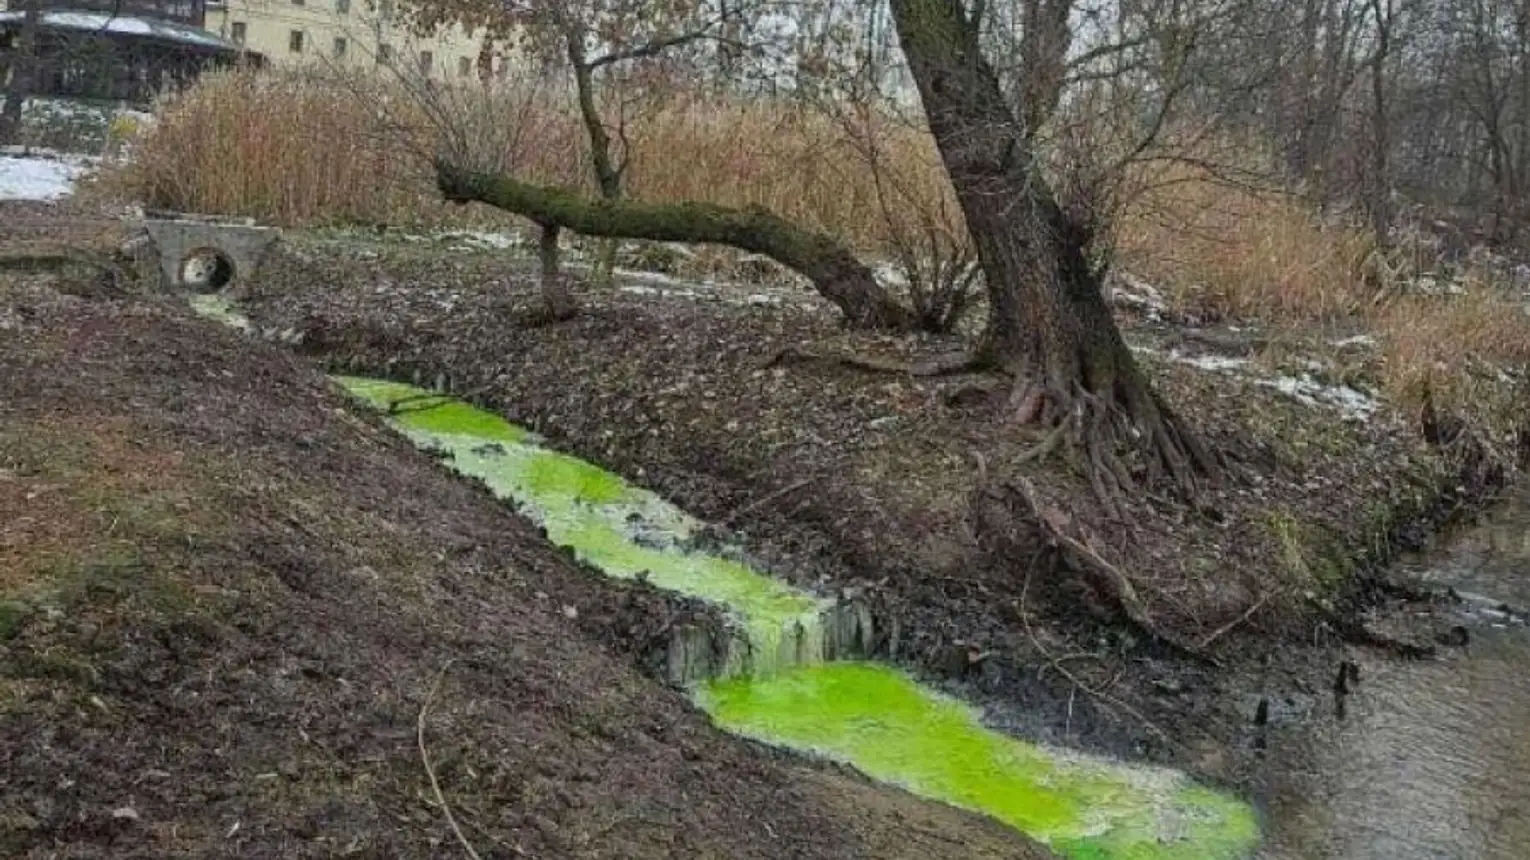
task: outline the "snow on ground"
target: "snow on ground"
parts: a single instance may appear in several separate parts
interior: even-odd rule
[[[1282,376],[1271,379],[1255,379],[1256,384],[1274,388],[1284,394],[1308,406],[1326,405],[1337,410],[1347,419],[1361,421],[1369,419],[1381,406],[1378,400],[1348,385],[1330,385],[1322,383],[1305,374],[1301,377]]]
[[[93,159],[83,156],[59,155],[33,150],[29,155],[13,151],[0,151],[0,200],[23,200],[50,201],[69,196],[73,191],[74,181],[92,166]]]
[[[1198,367],[1210,371],[1232,371],[1245,368],[1251,363],[1246,359],[1212,354],[1194,355],[1184,355],[1175,350],[1169,353],[1168,357],[1172,360]]]

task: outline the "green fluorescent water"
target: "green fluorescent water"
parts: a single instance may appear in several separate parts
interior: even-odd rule
[[[843,662],[798,667],[764,678],[726,678],[703,684],[696,697],[722,729],[851,764],[875,779],[902,786],[916,794],[988,814],[1044,842],[1070,858],[1190,859],[1243,857],[1257,841],[1257,825],[1248,806],[1204,789],[1171,770],[1132,767],[1046,749],[983,728],[974,709],[920,687],[901,672],[873,664]]]
[[[389,423],[421,447],[446,452],[455,471],[481,479],[497,497],[513,502],[545,528],[552,543],[572,547],[579,556],[612,577],[647,576],[656,586],[709,600],[726,608],[742,625],[750,646],[744,662],[730,656],[723,676],[696,686],[694,698],[723,730],[851,764],[873,778],[903,787],[918,795],[990,815],[1075,860],[1227,860],[1249,856],[1260,838],[1252,809],[1235,798],[1210,791],[1172,770],[1134,766],[1023,742],[983,727],[977,710],[926,689],[892,668],[859,662],[824,663],[823,615],[833,602],[814,598],[732,560],[682,549],[702,524],[652,494],[588,463],[542,448],[533,435],[495,415],[409,385],[344,376],[333,378],[351,394],[387,414]],[[225,299],[198,303],[197,311],[239,328],[249,325]]]
[[[559,543],[614,578],[646,576],[657,586],[720,603],[742,622],[758,659],[747,670],[699,685],[694,697],[721,728],[763,741],[849,763],[871,776],[925,797],[991,815],[1071,858],[1218,860],[1247,856],[1259,839],[1253,811],[1239,800],[1207,790],[1172,770],[1130,766],[1027,743],[984,728],[976,710],[920,687],[899,671],[865,662],[823,663],[818,616],[829,605],[734,561],[678,548],[701,524],[653,495],[585,462],[541,448],[531,434],[499,417],[407,385],[348,377],[335,377],[349,392],[383,411],[408,398],[387,420],[421,447],[449,452],[454,470],[482,479],[496,496],[515,501]]]
[[[573,548],[578,557],[617,578],[647,577],[655,586],[712,601],[728,609],[748,632],[755,672],[768,670],[786,658],[823,651],[820,615],[828,604],[732,560],[683,550],[680,546],[700,525],[651,493],[629,485],[617,476],[575,458],[540,447],[526,430],[464,403],[437,398],[414,386],[343,376],[334,379],[356,397],[390,414],[387,420],[419,446],[450,453],[451,468],[482,480],[497,497],[516,501],[527,515],[544,527],[552,543]]]

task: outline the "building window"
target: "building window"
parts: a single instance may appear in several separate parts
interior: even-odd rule
[[[457,63],[457,75],[460,77],[466,77],[470,75],[472,68],[472,59],[465,57],[459,57]]]
[[[293,53],[302,53],[304,49],[304,35],[303,31],[294,30],[289,33],[289,51]]]
[[[237,21],[231,23],[230,38],[234,43],[242,45],[246,42],[247,28],[246,22]]]
[[[419,55],[419,67],[421,73],[428,76],[431,72],[433,67],[433,54],[429,51],[422,51]]]
[[[335,9],[338,14],[348,14],[350,10],[350,0],[335,0]]]
[[[302,6],[305,4],[305,0],[291,0],[292,5],[297,6]]]
[[[342,58],[346,55],[348,46],[347,39],[336,37],[333,43],[333,54],[335,58]]]

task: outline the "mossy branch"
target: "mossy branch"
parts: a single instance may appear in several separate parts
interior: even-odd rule
[[[862,262],[834,238],[802,228],[761,207],[738,209],[698,202],[658,204],[626,200],[591,199],[566,189],[523,182],[505,174],[470,171],[440,160],[435,164],[438,189],[451,202],[480,202],[527,218],[541,225],[554,225],[593,237],[726,245],[766,256],[809,279],[818,291],[841,310],[847,323],[856,329],[912,330],[915,321],[912,313],[893,299]]]

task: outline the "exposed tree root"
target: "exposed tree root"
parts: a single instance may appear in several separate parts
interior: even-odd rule
[[[1020,475],[998,484],[989,481],[985,459],[979,454],[975,454],[978,466],[977,494],[986,494],[998,501],[1010,517],[1022,523],[1034,523],[1045,546],[1058,551],[1071,568],[1086,578],[1095,593],[1106,597],[1118,613],[1147,638],[1186,656],[1215,663],[1204,651],[1163,627],[1152,617],[1130,577],[1116,565],[1109,561],[1099,547],[1099,541],[1088,528],[1055,505],[1043,503],[1030,480]]]
[[[1111,400],[1077,386],[1065,393],[1040,385],[1015,383],[1003,411],[1016,425],[1049,424],[1062,430],[1061,434],[1078,452],[1099,502],[1111,516],[1119,516],[1122,498],[1155,481],[1168,480],[1183,499],[1197,504],[1203,485],[1217,483],[1226,465],[1219,456],[1206,447],[1147,386],[1120,386]],[[1023,454],[1023,460],[1036,459],[1057,444],[1051,433],[1044,440],[1048,450]]]

